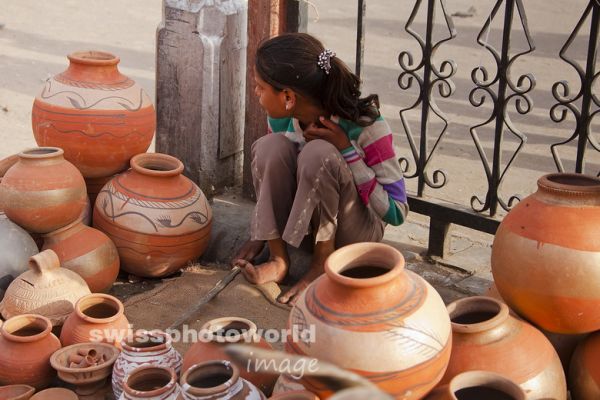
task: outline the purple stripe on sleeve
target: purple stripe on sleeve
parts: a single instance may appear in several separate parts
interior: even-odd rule
[[[380,163],[388,159],[395,157],[395,153],[393,147],[393,142],[392,133],[385,136],[366,146],[364,148],[365,157],[364,158],[367,165],[370,166]]]
[[[405,203],[407,202],[407,196],[405,186],[404,179],[402,179],[390,184],[386,184],[382,185],[384,190],[395,200]]]

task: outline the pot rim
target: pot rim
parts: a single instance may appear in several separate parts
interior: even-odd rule
[[[46,146],[41,147],[34,147],[25,149],[18,154],[19,159],[29,159],[36,160],[54,158],[60,156],[64,156],[64,152],[62,148],[56,147]]]
[[[256,324],[250,320],[245,318],[232,316],[234,317],[228,317],[216,318],[209,321],[202,326],[201,331],[210,335],[211,341],[219,343],[236,343],[243,340],[253,339],[259,329]],[[249,328],[244,332],[233,335],[219,336],[215,335],[216,332],[232,322],[237,322],[245,324]],[[218,339],[222,337],[222,340]]]
[[[125,351],[136,353],[143,353],[154,352],[164,350],[170,348],[172,345],[172,339],[170,335],[165,332],[161,330],[155,329],[157,330],[137,330],[134,334],[131,341],[126,336],[121,342],[121,348]],[[141,337],[149,337],[154,338],[159,337],[163,338],[163,342],[160,343],[153,346],[141,347],[137,347],[130,344],[131,342],[135,343],[136,339]]]
[[[75,312],[78,317],[86,322],[98,324],[110,322],[113,322],[124,315],[124,307],[121,301],[119,301],[116,297],[103,293],[91,293],[80,298],[75,305]],[[105,304],[110,302],[116,306],[116,313],[112,316],[104,318],[97,318],[86,315],[81,309],[81,307],[89,304],[83,304],[86,302],[90,302],[90,306],[98,304]],[[91,301],[101,299],[104,301],[96,302]]]
[[[120,353],[119,349],[111,344],[97,342],[95,343],[78,343],[64,347],[56,351],[51,355],[50,360],[51,366],[56,370],[60,372],[65,372],[73,374],[86,373],[93,372],[110,367],[112,370],[112,365],[116,360]],[[99,365],[82,368],[73,368],[61,365],[58,361],[58,357],[63,353],[65,353],[69,350],[81,347],[90,347],[95,348],[102,347],[111,351],[111,356],[107,361]]]
[[[24,384],[11,384],[4,386],[0,387],[0,395],[1,393],[3,388],[7,388],[7,389],[11,388],[18,389],[23,389],[22,393],[17,394],[17,398],[21,398],[21,396],[29,395],[33,395],[34,394],[36,389],[32,386]]]
[[[526,396],[522,388],[516,383],[500,374],[489,371],[472,370],[470,371],[463,372],[453,377],[449,384],[449,390],[453,399],[457,399],[455,394],[458,390],[473,387],[485,387],[499,390],[510,396],[515,400],[525,400]]]
[[[186,387],[193,395],[208,395],[226,392],[228,390],[232,388],[240,379],[239,369],[231,362],[226,360],[211,360],[192,365],[181,377],[180,383],[182,387]],[[193,386],[187,382],[190,376],[200,370],[211,367],[212,366],[219,366],[231,373],[231,376],[224,382],[217,386],[204,388],[195,386]]]
[[[472,296],[459,299],[451,303],[447,306],[447,310],[450,317],[452,330],[453,332],[462,333],[471,333],[484,331],[492,328],[500,324],[508,318],[510,310],[506,304],[496,299],[485,296]],[[494,316],[481,322],[469,323],[458,323],[453,321],[453,318],[471,312],[480,312],[485,311],[495,312]]]
[[[342,285],[357,288],[367,288],[381,285],[389,282],[395,279],[399,276],[404,273],[405,260],[401,252],[392,246],[383,243],[373,242],[363,242],[347,245],[336,250],[325,260],[325,273],[331,280]],[[387,258],[386,265],[373,265],[374,263],[369,260],[370,265],[387,268],[390,270],[381,275],[370,278],[354,278],[341,275],[341,272],[357,266],[361,266],[365,264],[360,261],[363,256],[373,254],[381,254],[382,252],[387,253]],[[352,253],[352,257],[348,256]]]
[[[152,365],[146,364],[132,370],[123,381],[123,392],[130,393],[137,397],[146,398],[152,398],[167,392],[177,385],[177,377],[174,368]],[[129,380],[137,374],[146,370],[154,370],[162,372],[166,375],[168,373],[170,378],[169,382],[160,388],[148,391],[141,391],[133,389],[128,384]]]
[[[135,171],[146,176],[163,177],[170,177],[177,176],[183,173],[184,169],[183,163],[178,159],[170,155],[159,153],[143,153],[133,156],[130,162],[131,168]],[[161,169],[154,169],[150,167],[159,168]]]
[[[537,183],[539,188],[547,191],[564,193],[585,195],[592,194],[600,194],[600,178],[589,175],[577,173],[553,173],[551,174],[547,174],[539,178]],[[570,179],[574,183],[564,183],[564,181],[569,181]]]
[[[0,327],[0,335],[6,339],[13,342],[27,343],[40,340],[47,336],[51,333],[52,324],[49,318],[38,314],[20,314],[7,319]],[[26,336],[19,336],[12,333],[32,323],[36,323],[38,328],[43,328],[43,330],[37,334]],[[7,329],[11,328],[20,321],[25,319],[29,319],[29,324],[18,326],[10,333]]]
[[[84,50],[80,51],[71,52],[67,57],[70,61],[74,63],[95,66],[109,66],[118,64],[120,61],[119,57],[109,52],[104,51],[92,50]]]

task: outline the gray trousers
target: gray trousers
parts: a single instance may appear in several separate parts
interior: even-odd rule
[[[257,201],[251,223],[251,240],[268,240],[280,238],[297,248],[307,234],[312,234],[315,242],[326,241],[335,239],[336,248],[352,243],[370,241],[382,241],[385,224],[378,215],[361,201],[350,170],[340,153],[332,144],[323,140],[314,140],[307,143],[299,154],[295,144],[281,134],[268,134],[257,140],[252,147],[252,172]]]

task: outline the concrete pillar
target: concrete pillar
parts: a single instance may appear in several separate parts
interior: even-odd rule
[[[170,154],[180,159],[185,164],[185,175],[194,180],[209,197],[220,192],[226,187],[241,184],[242,174],[246,81],[246,65],[248,0],[163,0],[163,19],[157,30],[156,98],[157,118],[156,151]]]

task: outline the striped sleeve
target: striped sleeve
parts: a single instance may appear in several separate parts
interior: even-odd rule
[[[409,211],[406,190],[401,168],[394,151],[391,130],[386,122],[381,117],[372,125],[363,129],[355,141],[357,147],[352,146],[342,151],[343,156],[351,170],[360,196],[365,205],[369,205],[385,222],[394,225],[399,225],[404,222]],[[357,148],[363,153],[362,157]]]

